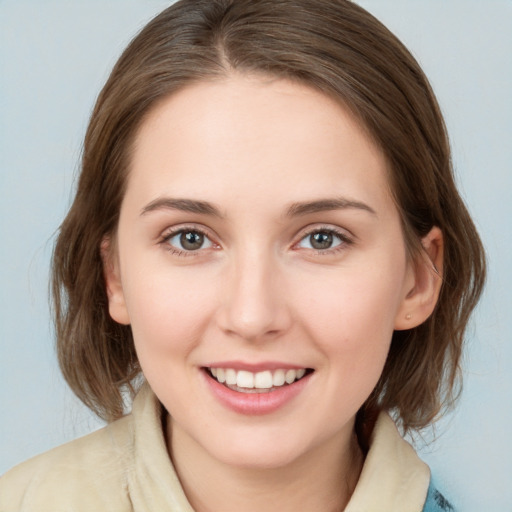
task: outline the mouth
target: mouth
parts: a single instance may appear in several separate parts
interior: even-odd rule
[[[267,370],[256,372],[252,372],[245,370],[237,370],[232,368],[210,367],[205,367],[204,370],[209,377],[226,387],[234,391],[242,393],[267,393],[275,391],[291,385],[315,371],[311,368],[285,369]]]

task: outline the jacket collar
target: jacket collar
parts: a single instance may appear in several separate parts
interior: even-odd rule
[[[386,511],[401,512],[422,511],[430,480],[430,471],[428,467],[418,456],[410,444],[405,441],[399,433],[394,422],[386,412],[381,412],[378,418],[370,439],[369,450],[360,477],[353,494],[344,512],[361,512]]]
[[[393,421],[387,413],[383,412],[379,416],[370,439],[370,447],[356,488],[344,512],[369,512],[387,510],[398,512],[422,511],[430,480],[429,467],[419,459],[414,450],[400,435]],[[134,401],[132,413],[134,424],[133,451],[134,457],[128,475],[129,493],[135,512],[153,512],[157,510],[171,510],[175,512],[194,512],[185,495],[167,451],[162,418],[164,409],[147,384],[144,384]]]

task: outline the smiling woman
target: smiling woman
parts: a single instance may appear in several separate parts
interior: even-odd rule
[[[426,319],[433,309],[442,282],[427,266],[414,269],[407,256],[399,214],[387,185],[386,160],[346,111],[319,91],[290,82],[233,73],[227,77],[190,86],[161,103],[146,118],[136,136],[112,254],[106,255],[110,314],[117,322],[131,326],[137,357],[148,383],[170,414],[168,437],[177,468],[186,463],[198,468],[198,461],[187,457],[189,442],[195,442],[207,455],[230,466],[285,467],[318,450],[336,454],[353,440],[353,417],[377,384],[383,369],[394,328],[413,327]],[[423,240],[425,251],[442,267],[442,236],[435,227]],[[333,189],[352,199],[330,200]],[[190,120],[178,131],[182,118]]]
[[[122,55],[100,95],[86,134],[82,170],[74,203],[62,226],[55,250],[53,286],[60,363],[65,378],[84,403],[110,423],[105,429],[23,464],[5,475],[0,486],[0,510],[46,509],[147,511],[360,510],[398,511],[451,510],[451,506],[433,486],[429,470],[399,434],[389,414],[406,431],[427,426],[452,402],[465,326],[483,287],[485,264],[480,241],[454,183],[446,134],[438,106],[421,69],[400,42],[367,12],[348,1],[182,0],[160,14],[142,30]],[[136,394],[131,414],[124,415],[124,391]]]

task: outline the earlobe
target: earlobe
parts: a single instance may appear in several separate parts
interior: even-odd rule
[[[126,325],[130,324],[129,317],[125,302],[120,273],[118,257],[111,238],[103,238],[100,249],[105,283],[109,306],[109,312],[112,319],[118,323]]]
[[[433,312],[437,303],[442,285],[443,255],[444,245],[442,231],[437,227],[433,227],[421,242],[423,249],[421,253],[411,265],[411,275],[404,298],[395,318],[395,330],[402,330],[414,328],[423,323]]]

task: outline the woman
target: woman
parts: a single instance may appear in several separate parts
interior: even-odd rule
[[[288,510],[417,510],[450,506],[431,483],[429,471],[398,434],[387,412],[391,412],[404,431],[426,427],[452,402],[465,325],[482,289],[485,262],[479,238],[455,187],[443,121],[427,80],[408,51],[376,20],[356,5],[343,1],[181,1],[164,11],[134,39],[115,67],[98,100],[86,137],[82,171],[75,201],[62,226],[55,251],[53,284],[61,368],[72,389],[89,407],[111,423],[105,429],[19,466],[3,477],[0,508],[19,510],[251,510],[257,508]],[[140,388],[131,415],[124,416],[123,392]]]

